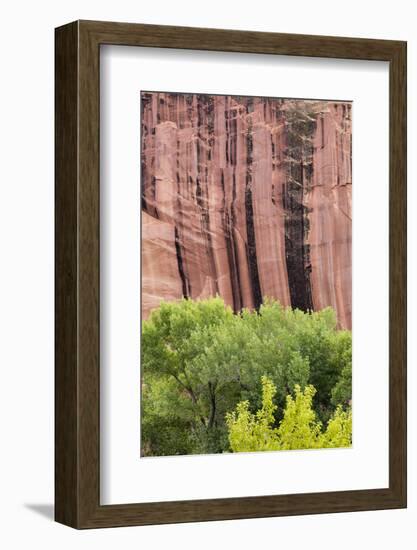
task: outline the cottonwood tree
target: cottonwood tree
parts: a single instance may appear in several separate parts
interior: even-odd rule
[[[288,394],[283,417],[278,427],[275,427],[275,417],[277,406],[272,402],[277,389],[271,381],[265,375],[262,379],[262,407],[254,414],[249,411],[249,401],[240,402],[234,412],[227,413],[226,420],[228,426],[230,446],[233,452],[267,451],[323,448],[338,447],[347,447],[351,446],[352,428],[351,410],[345,411],[339,406],[330,419],[325,430],[322,425],[312,407],[312,403],[315,392],[314,386],[309,385],[303,390],[296,384],[294,391],[294,397]]]

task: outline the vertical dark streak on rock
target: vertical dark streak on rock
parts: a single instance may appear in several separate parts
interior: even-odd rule
[[[232,168],[232,198],[230,206],[230,213],[227,211],[227,219],[228,231],[226,235],[226,242],[232,291],[232,295],[234,311],[237,312],[243,308],[243,304],[238,257],[238,249],[235,232],[236,224],[236,176],[237,154],[237,111],[232,117],[230,107],[231,99],[229,96],[229,109],[225,111],[226,137],[226,152],[231,154],[228,163]],[[224,187],[224,174],[222,170],[222,182]]]
[[[235,168],[237,164],[237,114],[236,114],[232,121],[231,141],[231,146],[232,158],[231,163],[233,167],[233,177],[235,177]]]
[[[179,154],[180,148],[180,141],[177,140],[176,145],[176,172],[177,192],[177,200],[179,199],[180,193],[180,159],[180,152]]]
[[[231,234],[235,263],[235,268],[237,287],[237,295],[239,301],[235,309],[240,311],[244,307],[241,284],[239,266],[238,245],[236,241],[235,229],[236,225],[236,211],[235,207],[236,199],[236,177],[234,169],[232,178],[233,182],[233,193],[231,209],[231,227],[232,225]]]
[[[252,291],[254,306],[258,310],[262,303],[262,295],[258,270],[255,231],[253,216],[252,187],[252,172],[253,150],[252,122],[248,116],[248,127],[246,144],[247,146],[247,165],[246,176],[245,199],[246,220],[247,238],[247,252],[248,262]],[[248,97],[247,102],[247,110],[249,114],[253,109],[252,99]]]
[[[148,213],[149,213],[148,204],[146,198],[146,166],[145,157],[142,153],[141,164],[141,202],[142,210]],[[143,151],[145,147],[143,143],[142,144],[142,151]],[[142,127],[143,129],[143,124]]]
[[[187,299],[191,294],[191,284],[185,274],[184,263],[181,250],[181,240],[179,234],[178,226],[183,227],[183,211],[181,201],[181,189],[180,166],[180,141],[177,139],[176,150],[176,176],[177,188],[176,211],[176,217],[180,218],[174,226],[174,237],[176,254],[178,271],[182,286],[182,296]]]
[[[197,203],[201,210],[201,220],[202,234],[206,241],[206,250],[210,265],[210,270],[214,275],[214,281],[216,293],[219,293],[218,281],[213,248],[210,226],[209,199],[210,194],[207,177],[205,183],[204,198],[202,194],[200,174],[201,172],[201,160],[202,156],[201,149],[201,142],[204,138],[201,134],[201,128],[204,124],[205,118],[203,110],[206,108],[208,113],[210,109],[210,101],[207,96],[203,95],[197,97],[197,119],[198,123],[197,128],[197,166],[196,193]],[[205,166],[208,161],[206,152],[205,159]],[[204,151],[208,150],[205,146]]]
[[[141,110],[140,114],[141,126],[141,152],[142,150],[141,159],[141,202],[142,210],[148,213],[148,205],[146,199],[146,166],[145,155],[142,154],[145,149],[145,139],[148,134],[148,129],[145,123],[145,112],[149,109],[151,101],[151,96],[141,91]]]
[[[225,146],[225,150],[226,164],[230,163],[229,162],[229,142],[228,138],[229,134],[229,113],[230,111],[226,108],[224,113],[225,119],[225,129],[226,133]]]
[[[337,182],[337,186],[340,186],[340,166],[338,161],[339,159],[339,151],[342,145],[341,133],[339,131],[336,136],[335,144],[336,160],[336,170]],[[334,108],[336,112],[337,110],[337,106],[335,103]]]
[[[141,205],[143,210],[150,215],[156,218],[159,218],[156,203],[156,179],[153,173],[155,165],[155,158],[156,152],[154,151],[151,161],[151,166],[147,168],[145,156],[142,153],[141,160]],[[152,110],[152,96],[148,93],[141,93],[141,150],[145,151],[145,140],[149,135],[149,130],[145,120],[148,111]],[[155,146],[155,129],[152,127],[150,134],[152,137],[154,148]]]
[[[350,169],[351,174],[352,172],[352,131],[350,131],[349,136],[349,151]],[[351,106],[349,106],[347,110],[348,111],[347,116],[347,122],[348,120],[351,124],[352,111],[351,113]],[[346,126],[350,126],[347,124],[346,122]]]
[[[340,133],[341,153],[341,164],[343,168],[345,154],[343,144],[343,134],[345,133],[346,127],[346,109],[344,105],[342,107],[342,114],[343,112],[342,119],[342,130]],[[343,182],[344,185],[347,182]]]
[[[157,108],[156,111],[156,115],[157,125],[161,123],[161,119],[160,108],[160,95],[158,92],[156,99],[156,104]]]
[[[292,112],[287,112],[288,121],[287,132],[287,182],[283,190],[283,204],[285,211],[285,247],[288,279],[291,303],[292,307],[307,311],[312,311],[313,307],[310,277],[311,270],[310,255],[310,246],[306,243],[309,229],[308,210],[305,205],[304,195],[307,192],[313,169],[312,162],[313,148],[311,144],[312,136],[316,126],[316,122],[312,120],[312,115],[296,106]]]
[[[151,198],[152,208],[151,206],[152,213],[155,218],[159,219],[159,215],[158,210],[156,204],[156,189],[157,181],[155,177],[156,176],[152,176],[151,191]]]
[[[229,268],[233,303],[233,308],[236,313],[242,308],[241,301],[239,276],[236,256],[235,252],[236,252],[233,234],[233,218],[228,212],[226,204],[226,198],[224,178],[224,173],[222,169],[221,176],[221,182],[223,193],[223,205],[222,212],[223,230],[225,238],[227,255]]]
[[[183,261],[181,251],[181,247],[178,229],[176,225],[174,230],[175,234],[175,245],[178,267],[178,271],[181,279],[182,285],[182,291],[183,297],[187,299],[191,294],[191,287],[186,277],[184,270]]]

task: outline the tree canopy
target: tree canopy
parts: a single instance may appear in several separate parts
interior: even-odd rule
[[[258,311],[244,310],[237,315],[218,297],[205,300],[184,299],[176,302],[163,302],[142,325],[141,353],[142,359],[142,454],[149,456],[227,452],[233,451],[226,417],[243,412],[242,401],[248,413],[256,416],[263,406],[263,397],[266,386],[274,389],[271,401],[273,408],[268,424],[271,429],[280,429],[291,406],[288,398],[310,400],[310,409],[317,422],[332,428],[334,433],[341,428],[340,415],[348,412],[351,400],[351,332],[338,330],[334,311],[328,308],[318,312],[305,312],[280,305],[277,301],[266,299]]]

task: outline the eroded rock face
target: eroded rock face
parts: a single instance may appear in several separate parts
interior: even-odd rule
[[[144,319],[161,300],[175,300],[183,296],[198,299],[220,294],[237,312],[244,307],[258,308],[266,296],[278,299],[283,304],[306,310],[318,310],[330,305],[336,310],[340,327],[351,328],[351,103],[226,96],[142,92],[142,314]]]

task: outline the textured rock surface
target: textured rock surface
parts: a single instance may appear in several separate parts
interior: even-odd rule
[[[142,112],[142,312],[144,319],[162,299],[173,300],[184,296],[199,299],[218,294],[237,311],[244,307],[258,307],[265,296],[276,298],[283,304],[307,310],[332,306],[336,310],[340,326],[351,328],[351,103],[143,92],[141,96]]]

